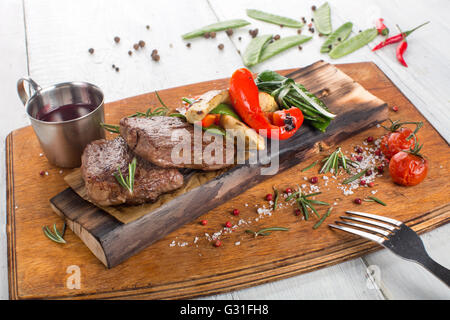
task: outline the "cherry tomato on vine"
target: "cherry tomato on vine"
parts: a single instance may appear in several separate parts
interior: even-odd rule
[[[422,122],[400,122],[399,120],[395,121],[390,120],[392,125],[389,128],[385,127],[384,128],[391,132],[384,135],[380,144],[380,149],[387,159],[391,158],[397,153],[403,150],[407,150],[415,147],[415,140],[413,137],[422,126]],[[401,126],[405,124],[415,124],[416,128],[414,131],[406,127]]]
[[[389,170],[391,177],[395,183],[405,186],[413,186],[418,184],[424,180],[427,174],[428,170],[428,161],[420,155],[416,154],[410,152],[400,151],[393,156],[390,161],[389,166]]]

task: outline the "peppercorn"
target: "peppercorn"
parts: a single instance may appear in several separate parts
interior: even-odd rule
[[[216,32],[210,32],[210,37],[212,38],[216,38]]]
[[[265,198],[266,198],[267,201],[272,201],[273,199],[273,195],[271,194],[267,194]]]
[[[231,29],[227,29],[226,32],[227,35],[230,36],[233,34],[233,29],[229,28]]]
[[[302,46],[300,44],[298,47],[299,50],[302,50]]]
[[[311,7],[312,11],[315,11],[316,10],[316,6],[314,5]]]
[[[242,39],[241,35],[240,37],[239,35],[238,40],[241,41]]]
[[[156,54],[152,56],[152,59],[155,61],[159,61],[160,60],[160,56],[157,54]]]
[[[302,32],[301,28],[300,30],[299,28],[297,31],[298,34],[301,34]]]
[[[365,184],[366,186],[366,181],[364,180],[360,180],[360,185],[364,186]]]
[[[210,32],[206,32],[204,35],[204,38],[208,38],[206,39],[210,38],[211,35]]]
[[[372,174],[373,173],[371,169],[368,169],[365,174],[367,176],[371,176]]]
[[[318,177],[311,177],[310,179],[310,183],[315,184],[318,182]]]
[[[375,150],[374,154],[377,156],[380,156],[381,155],[381,151],[382,150],[379,149]]]
[[[134,49],[137,50],[139,49],[139,44],[137,43],[136,42],[133,46]]]
[[[381,165],[377,167],[378,173],[381,174],[384,172],[384,167],[385,166]]]
[[[290,194],[288,193],[292,193],[292,189],[291,188],[287,188],[285,191],[285,193]]]
[[[138,44],[141,48],[145,47],[145,41],[141,40],[138,42]]]
[[[203,225],[207,225],[207,220],[201,220],[200,224]]]
[[[146,29],[149,30],[150,28],[150,26],[148,25],[146,25]]]
[[[330,45],[332,44],[328,45],[328,49],[332,50],[330,49],[332,49],[332,45]]]
[[[237,209],[234,209],[233,211],[233,215],[238,216],[240,213],[241,212]]]
[[[399,110],[398,106],[393,106],[392,109],[395,113],[396,112]]]
[[[132,56],[130,55],[132,55],[132,51],[130,49],[128,52],[128,55]]]
[[[119,67],[116,67],[115,70],[117,72],[121,71],[120,70]]]
[[[46,175],[45,174],[45,171],[40,171],[39,175],[40,174],[42,176]]]
[[[374,141],[374,140],[373,136],[368,136],[370,137],[367,137],[366,141],[370,143]]]
[[[356,156],[355,159],[356,157],[356,161],[361,162],[363,160],[363,156]]]
[[[311,21],[314,22],[314,18],[311,18]]]
[[[91,55],[92,54],[94,53],[94,49],[93,48],[89,48],[88,51]]]
[[[275,40],[279,40],[280,39],[280,35],[278,34],[276,35],[275,35],[273,39]]]
[[[219,240],[217,240],[214,244],[215,247],[220,247],[222,244],[223,243]]]
[[[297,216],[301,215],[301,210],[299,209],[295,209],[294,212],[295,215]]]
[[[230,228],[232,227],[232,223],[229,221],[228,220],[225,224],[225,227]]]
[[[117,44],[118,43],[120,42],[120,37],[116,36],[115,35],[114,40]]]
[[[282,28],[285,26],[282,24],[279,25],[281,29]]]
[[[356,147],[355,150],[357,153],[363,153],[363,149],[360,147]]]
[[[360,205],[362,202],[363,201],[359,198],[355,198],[357,199],[354,199],[354,203]]]
[[[374,186],[374,182],[372,182],[368,183],[369,188],[370,187],[373,187]]]
[[[219,50],[223,50],[224,46],[223,44],[219,44],[218,47]]]
[[[112,68],[115,69],[115,65],[113,64],[112,63]]]

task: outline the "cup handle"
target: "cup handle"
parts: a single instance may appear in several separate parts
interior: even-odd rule
[[[42,88],[33,80],[29,77],[23,77],[18,80],[17,84],[17,88],[18,94],[23,104],[26,105],[26,104],[29,99],[29,95],[28,95],[26,90],[25,89],[24,82],[28,82],[28,84],[32,87],[33,93],[40,91]]]

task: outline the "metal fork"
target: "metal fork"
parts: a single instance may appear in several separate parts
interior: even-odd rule
[[[422,241],[418,235],[411,229],[403,223],[394,219],[367,213],[351,211],[345,211],[352,216],[340,216],[345,221],[334,221],[339,225],[329,224],[330,227],[345,231],[350,233],[355,234],[376,242],[383,246],[402,258],[419,263],[447,285],[450,286],[450,270],[439,264],[429,257],[426,251]],[[370,220],[363,218],[369,218]]]

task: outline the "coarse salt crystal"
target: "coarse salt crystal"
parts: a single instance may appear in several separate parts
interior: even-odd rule
[[[238,241],[239,242],[235,242],[235,245],[240,245],[240,242]]]

